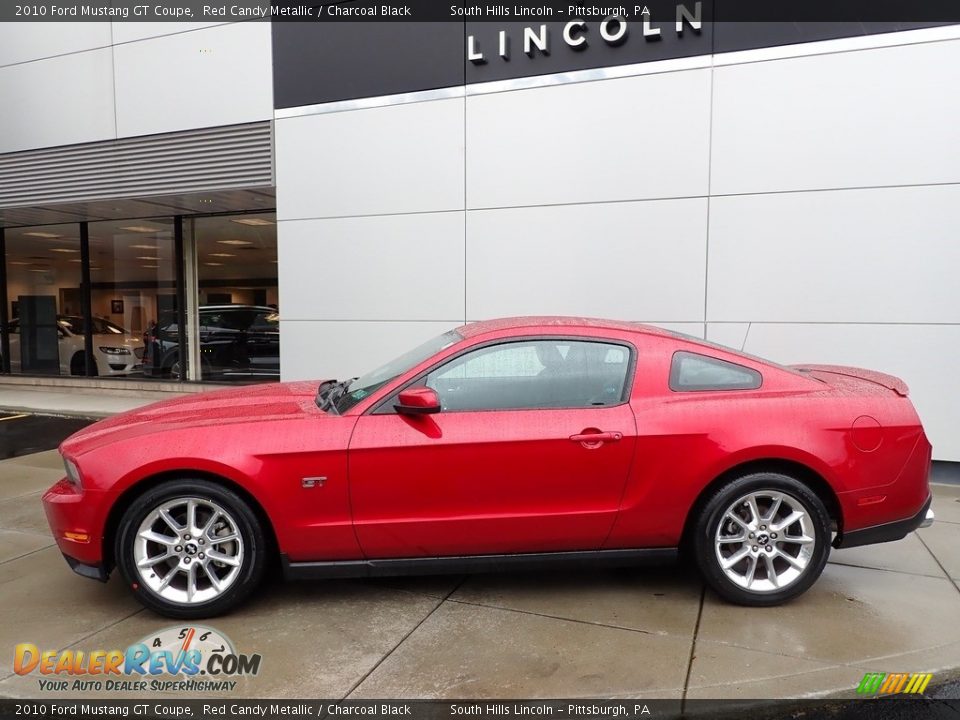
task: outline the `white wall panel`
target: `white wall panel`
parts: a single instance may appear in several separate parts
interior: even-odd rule
[[[960,322],[960,284],[955,280],[960,263],[960,244],[956,240],[960,226],[960,186],[877,189],[714,198],[711,203],[709,261],[708,320],[745,321]]]
[[[113,69],[111,52],[110,48],[78,53],[0,68],[0,103],[4,104],[0,117],[0,152],[13,152],[21,150],[111,139],[115,138]]]
[[[463,323],[456,319],[445,322],[367,322],[281,321],[282,354],[281,371],[283,380],[321,379],[354,377],[374,369],[405,352],[438,335]]]
[[[113,41],[116,44],[124,43],[168,35],[204,29],[228,23],[220,22],[147,22],[122,21],[112,23]]]
[[[464,212],[455,212],[317,220],[281,221],[279,226],[280,282],[282,316],[290,320],[443,320],[464,317]]]
[[[273,115],[270,34],[270,23],[247,22],[219,26],[118,45],[114,49],[115,55],[118,135],[124,137],[271,119]]]
[[[493,207],[706,195],[709,151],[710,70],[704,69],[574,84],[486,95],[467,98],[467,170],[468,208]]]
[[[467,214],[467,316],[480,318],[522,314],[565,314],[664,321],[703,320],[706,224],[706,200],[695,199],[471,211]]]
[[[49,57],[93,49],[109,47],[111,43],[111,22],[21,22],[0,22],[0,66],[36,60]],[[44,95],[42,87],[39,92]]]
[[[712,191],[717,194],[803,189],[952,182],[960,181],[960,125],[948,119],[960,117],[960,93],[950,91],[957,86],[960,63],[960,40],[771,61],[716,68],[714,81]]]
[[[282,219],[415,212],[458,209],[464,208],[463,124],[464,120],[464,99],[449,99],[363,110],[323,114],[278,120],[276,124],[276,144],[278,183],[278,215]]]
[[[748,323],[708,323],[706,330],[706,339],[711,342],[717,343],[738,350],[743,350],[751,325]]]
[[[960,424],[960,404],[957,400],[956,359],[960,343],[960,326],[909,325],[781,324],[753,324],[746,345],[746,351],[784,363],[814,363],[841,364],[864,367],[892,374],[905,380],[910,388],[910,397],[916,407],[934,448],[934,459],[960,461],[960,437],[955,430]]]
[[[649,321],[639,318],[640,321],[666,330],[684,334],[699,338],[704,338],[704,323],[700,322],[671,322]]]

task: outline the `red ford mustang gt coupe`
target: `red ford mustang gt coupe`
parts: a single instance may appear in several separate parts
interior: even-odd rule
[[[115,565],[141,603],[164,615],[180,618],[210,617],[236,606],[256,587],[267,567],[280,564],[288,577],[329,578],[503,569],[564,562],[592,566],[669,560],[683,546],[694,556],[707,583],[724,598],[747,605],[774,605],[799,595],[817,579],[834,548],[897,540],[933,521],[928,484],[931,449],[902,380],[857,368],[812,365],[785,367],[687,336],[633,323],[572,318],[517,318],[470,324],[445,333],[360,378],[244,387],[162,402],[94,424],[61,444],[67,474],[42,497],[49,523],[68,564],[79,574],[105,581]]]

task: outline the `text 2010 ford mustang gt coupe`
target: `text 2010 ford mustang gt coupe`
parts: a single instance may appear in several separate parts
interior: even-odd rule
[[[60,448],[68,474],[42,498],[53,533],[68,563],[80,574],[104,580],[115,565],[142,604],[173,618],[208,617],[233,607],[253,590],[269,565],[280,563],[289,577],[342,577],[496,569],[563,561],[593,566],[670,559],[681,545],[690,549],[711,588],[736,603],[771,606],[799,595],[819,577],[832,546],[845,547],[895,540],[933,521],[928,484],[931,449],[902,381],[881,373],[847,367],[781,366],[692,338],[633,323],[570,318],[519,318],[469,324],[434,339],[359,379],[246,387],[162,402],[97,423],[67,439]]]

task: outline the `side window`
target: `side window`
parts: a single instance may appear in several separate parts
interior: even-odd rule
[[[681,351],[674,354],[671,367],[669,385],[670,389],[674,391],[740,390],[760,388],[762,382],[762,375],[754,370],[740,365],[704,355]]]
[[[249,330],[255,319],[255,315],[252,311],[241,309],[236,309],[224,313],[222,325],[225,329],[236,331],[245,331]]]
[[[559,339],[555,340],[517,341],[480,348],[452,360],[427,375],[425,385],[437,391],[444,411],[473,410],[571,408],[615,405],[623,401],[630,364],[630,353],[627,347],[609,343]]]
[[[225,326],[223,315],[220,313],[209,313],[200,313],[200,327],[208,330],[221,329]]]
[[[510,347],[496,346],[477,351],[451,363],[438,371],[437,378],[443,380],[463,379],[474,380],[501,378],[511,378],[534,377],[540,374],[545,368],[534,345],[517,345]]]
[[[259,332],[266,332],[277,331],[279,318],[277,312],[257,312],[254,317],[250,329]]]

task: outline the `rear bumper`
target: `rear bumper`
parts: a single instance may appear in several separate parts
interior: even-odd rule
[[[892,522],[843,533],[834,543],[835,548],[848,548],[900,540],[914,530],[931,526],[934,521],[934,514],[931,508],[932,497],[928,496],[926,501],[920,511],[912,517]]]

